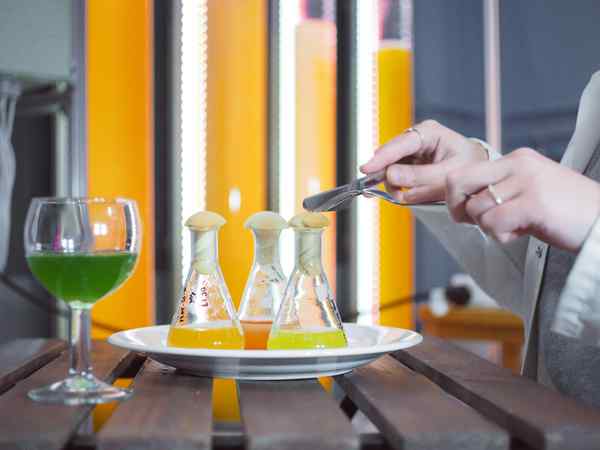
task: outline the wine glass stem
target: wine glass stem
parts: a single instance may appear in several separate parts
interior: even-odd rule
[[[91,375],[92,371],[90,360],[90,351],[91,313],[91,309],[70,306],[70,329],[69,333],[70,347],[70,365],[69,376],[79,375],[84,376]]]

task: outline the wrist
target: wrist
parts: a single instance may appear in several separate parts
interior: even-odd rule
[[[482,160],[487,161],[493,161],[501,158],[503,156],[496,151],[486,142],[482,140],[475,138],[468,138],[472,143],[477,144],[473,147],[477,147],[478,153],[482,156]]]
[[[480,143],[481,142],[476,141],[472,143],[472,144],[474,148],[475,157],[477,161],[487,161],[491,160],[490,155],[486,148]]]

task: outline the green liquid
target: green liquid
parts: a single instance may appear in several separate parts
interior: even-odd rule
[[[321,349],[347,347],[347,342],[343,330],[333,329],[325,331],[288,330],[280,330],[272,334],[269,338],[267,346],[268,350],[283,350],[306,349]]]
[[[73,302],[94,303],[119,286],[129,275],[133,269],[137,258],[137,254],[116,252],[91,254],[87,253],[42,253],[31,254],[27,259],[30,269],[37,279],[43,284],[45,288],[57,298],[67,302]]]

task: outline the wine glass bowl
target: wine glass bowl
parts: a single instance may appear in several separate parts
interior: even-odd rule
[[[94,404],[125,399],[131,395],[131,391],[114,387],[93,376],[89,357],[90,341],[91,309],[94,304],[121,286],[134,271],[141,242],[140,223],[136,203],[128,199],[78,198],[33,198],[29,207],[24,232],[25,253],[30,270],[42,285],[55,297],[68,305],[70,312],[69,338],[70,342],[71,364],[67,378],[47,386],[30,391],[29,396],[32,400],[74,405],[81,404]]]

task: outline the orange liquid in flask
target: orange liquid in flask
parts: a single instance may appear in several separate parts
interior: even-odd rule
[[[244,333],[245,345],[245,349],[252,350],[265,350],[267,347],[267,343],[272,325],[272,321],[248,321],[242,320],[241,323]]]

